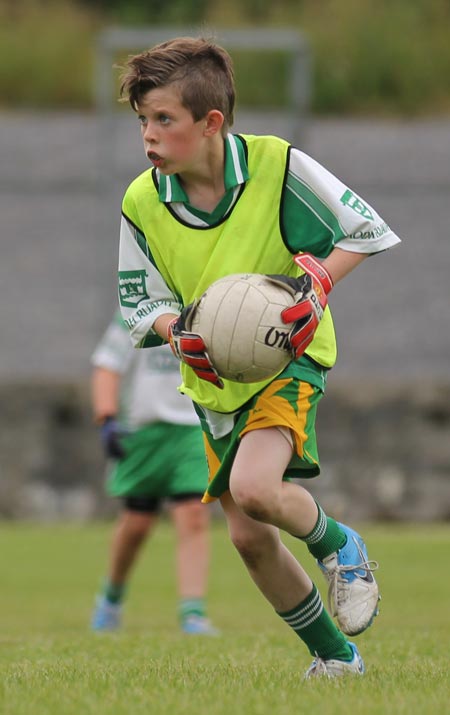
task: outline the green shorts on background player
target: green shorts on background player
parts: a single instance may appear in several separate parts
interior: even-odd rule
[[[112,538],[107,576],[97,600],[92,619],[92,628],[99,631],[114,630],[121,626],[122,605],[131,570],[142,545],[155,526],[163,502],[167,504],[176,529],[177,543],[177,581],[179,589],[179,618],[182,631],[187,634],[214,635],[218,633],[207,618],[205,601],[209,556],[208,533],[209,515],[200,502],[208,479],[201,431],[191,401],[178,393],[179,370],[178,363],[167,344],[151,351],[135,351],[119,313],[117,313],[93,354],[92,397],[94,416],[99,427],[106,454],[112,460],[108,472],[107,489],[109,494],[121,500],[122,508]],[[156,622],[159,614],[153,614]]]
[[[123,197],[119,265],[119,295],[122,314],[135,347],[146,348],[168,341],[181,363],[181,391],[193,399],[204,430],[210,479],[203,501],[221,500],[231,538],[257,587],[287,625],[292,628],[315,658],[306,676],[362,675],[365,666],[356,646],[346,638],[363,632],[372,622],[378,608],[378,589],[364,542],[356,532],[325,514],[306,488],[290,481],[290,477],[315,477],[320,471],[315,429],[316,410],[337,355],[335,335],[328,297],[335,285],[368,257],[394,246],[400,240],[369,204],[301,150],[278,137],[231,134],[235,99],[234,76],[230,54],[209,39],[184,37],[170,40],[128,59],[122,72],[120,93],[136,113],[147,158],[153,166],[132,181]],[[295,304],[281,312],[293,358],[287,368],[271,380],[247,385],[222,379],[209,356],[201,335],[191,333],[189,321],[195,302],[215,280],[235,272],[266,274],[295,291]],[[303,541],[328,581],[331,613],[327,614],[316,586],[280,539],[280,529]]]

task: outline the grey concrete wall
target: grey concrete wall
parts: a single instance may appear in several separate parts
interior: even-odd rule
[[[116,293],[115,279],[121,194],[130,180],[145,167],[136,119],[125,112],[109,125],[90,114],[0,114],[0,214],[1,218],[0,305],[1,352],[0,359],[0,391],[4,408],[1,415],[0,515],[76,514],[88,516],[107,510],[102,495],[103,464],[89,416],[87,387],[90,354],[112,311]],[[329,394],[321,406],[320,419],[324,498],[333,497],[337,511],[358,500],[361,515],[410,518],[448,518],[450,461],[448,419],[450,324],[448,275],[450,268],[450,243],[447,212],[450,189],[450,121],[384,122],[312,119],[301,146],[373,205],[404,240],[401,246],[367,262],[334,290],[331,299],[339,341],[339,362],[330,375]],[[278,116],[237,115],[237,131],[289,135],[290,128]]]
[[[393,385],[380,381],[342,381],[332,381],[318,411],[317,428],[322,470],[321,476],[309,482],[309,487],[330,514],[344,520],[450,520],[450,387],[430,383]],[[105,466],[96,431],[91,425],[87,384],[83,382],[53,383],[42,381],[38,383],[13,383],[0,385],[0,399],[3,406],[0,424],[0,518],[81,519],[111,516],[118,507],[104,496]]]

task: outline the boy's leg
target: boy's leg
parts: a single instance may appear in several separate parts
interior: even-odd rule
[[[234,502],[231,494],[227,493],[220,498],[227,520],[231,538],[242,558],[254,582],[276,611],[304,642],[308,649],[324,666],[324,675],[340,675],[346,672],[362,674],[363,670],[362,661],[354,646],[348,643],[341,631],[337,628],[324,608],[319,593],[302,567],[280,539],[279,532],[274,526],[257,521],[241,511]],[[333,664],[334,671],[330,670],[326,664]]]
[[[320,507],[306,490],[298,485],[281,481],[292,455],[292,446],[284,434],[276,427],[250,431],[243,435],[234,461],[230,479],[230,490],[238,506],[247,514],[257,520],[271,524],[307,542],[309,550],[319,559],[330,584],[330,592],[333,615],[337,615],[341,628],[349,635],[360,633],[368,627],[377,611],[378,589],[372,574],[373,564],[369,564],[362,538],[355,544],[355,533],[326,516]]]
[[[121,513],[114,529],[110,546],[108,570],[102,592],[97,599],[97,603],[92,620],[92,629],[97,630],[114,630],[120,627],[121,613],[121,605],[124,598],[128,579],[142,545],[157,522],[157,506],[154,500],[142,498],[130,499],[125,500],[125,508]]]
[[[124,587],[141,548],[148,536],[153,531],[158,519],[158,514],[148,511],[138,511],[128,507],[122,512],[113,535],[110,551],[108,576],[108,580],[111,585],[118,587]]]
[[[230,491],[237,506],[249,516],[257,520],[274,526],[296,536],[310,533],[316,525],[318,513],[318,507],[313,497],[303,487],[283,480],[283,476],[292,457],[293,448],[282,432],[274,427],[262,429],[256,429],[243,435],[233,464],[230,476]]]
[[[181,495],[172,499],[171,513],[175,526],[177,541],[176,562],[177,585],[179,597],[179,612],[181,628],[185,633],[195,635],[217,635],[218,631],[212,625],[206,615],[206,597],[208,577],[210,550],[209,543],[209,509],[201,503],[201,494],[196,495]]]
[[[309,550],[315,558],[329,585],[328,600],[330,611],[336,617],[341,628],[347,635],[357,635],[369,627],[378,613],[379,591],[373,573],[378,567],[378,563],[374,561],[369,561],[366,547],[362,537],[348,526],[335,522],[325,515],[318,504],[319,514],[317,524],[312,533],[302,538],[307,545]],[[338,548],[331,549],[317,540],[317,531],[323,528],[324,522],[333,522],[332,530],[338,527],[345,538],[344,543]]]

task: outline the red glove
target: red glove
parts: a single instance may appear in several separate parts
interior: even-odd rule
[[[186,330],[186,323],[189,319],[195,307],[195,302],[184,308],[179,317],[172,320],[168,327],[168,340],[173,353],[178,359],[191,367],[199,378],[210,382],[220,389],[223,389],[224,385],[209,357],[202,337],[197,333],[193,333]]]
[[[283,310],[281,316],[284,323],[294,323],[289,334],[289,339],[295,359],[301,357],[313,338],[327,304],[327,295],[331,290],[333,286],[332,278],[322,264],[310,254],[305,253],[294,255],[293,261],[304,270],[305,274],[297,278],[282,275],[270,276],[268,277],[283,284],[291,290],[295,296],[295,304]]]

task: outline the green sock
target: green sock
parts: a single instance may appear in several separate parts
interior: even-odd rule
[[[345,661],[352,661],[353,653],[343,633],[338,629],[325,609],[317,588],[313,585],[312,593],[295,608],[287,612],[278,614],[296,633],[308,647],[310,653],[325,660],[334,659]]]
[[[114,584],[106,580],[104,586],[103,591],[103,595],[106,599],[108,601],[113,604],[118,604],[122,602],[124,597],[126,588],[125,584]]]
[[[318,510],[318,518],[314,529],[307,535],[299,538],[306,543],[309,551],[316,559],[322,560],[345,545],[347,538],[346,534],[335,520],[326,516],[320,505],[316,502]]]
[[[184,598],[179,601],[178,608],[179,617],[181,621],[183,621],[190,616],[194,616],[205,617],[206,613],[205,603],[204,599],[200,598]]]

